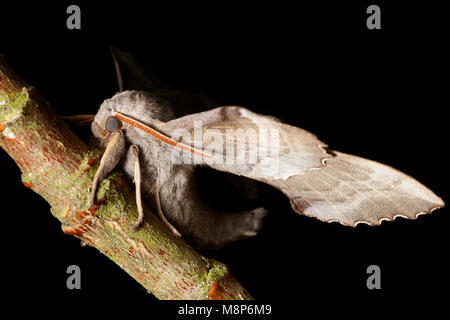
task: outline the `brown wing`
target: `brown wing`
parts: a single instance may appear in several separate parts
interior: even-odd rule
[[[314,135],[302,129],[282,123],[271,117],[256,114],[245,108],[232,106],[218,108],[208,111],[194,114],[173,120],[158,128],[166,134],[176,139],[179,135],[184,138],[183,143],[191,146],[205,154],[213,155],[214,159],[198,159],[198,163],[205,163],[216,169],[256,179],[267,178],[286,178],[292,175],[308,172],[324,166],[324,161],[332,156],[325,151],[326,145]],[[186,161],[195,160],[195,155],[188,153]]]
[[[292,176],[285,180],[271,180],[265,181],[283,191],[290,198],[293,209],[297,212],[329,222],[336,221],[347,226],[354,226],[361,222],[371,225],[378,225],[384,220],[390,221],[399,216],[411,219],[416,219],[418,215],[429,213],[436,209],[444,206],[444,202],[430,190],[413,178],[388,166],[373,161],[342,153],[336,152],[336,157],[327,161],[324,168],[302,175]]]
[[[288,196],[295,211],[327,222],[336,221],[345,225],[354,226],[359,223],[366,223],[372,225],[380,224],[384,220],[392,220],[399,216],[415,219],[420,214],[429,213],[444,206],[444,202],[427,188],[412,178],[388,166],[369,160],[337,152],[332,156],[325,151],[326,145],[320,141],[312,134],[304,130],[284,124],[273,118],[259,115],[241,107],[223,107],[209,111],[191,115],[171,121],[160,128],[167,134],[172,134],[179,128],[183,128],[190,133],[190,141],[183,141],[203,150],[218,143],[225,146],[226,142],[233,142],[248,158],[251,153],[257,152],[258,156],[255,163],[240,163],[234,154],[234,161],[219,163],[202,159],[205,163],[216,169],[252,178],[276,187]],[[247,143],[236,144],[237,138],[243,133],[236,133],[238,129],[244,130],[251,129],[257,131],[258,143],[249,139]],[[261,137],[267,138],[268,134],[260,134],[264,130],[273,130],[279,133],[278,152],[267,152],[273,150],[273,142],[277,139],[266,139],[266,144]],[[225,148],[220,152],[215,152],[215,160],[224,158],[230,150]],[[194,121],[201,121],[201,133],[194,137]],[[214,133],[204,134],[210,130]]]

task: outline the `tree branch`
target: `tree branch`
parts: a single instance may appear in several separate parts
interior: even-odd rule
[[[101,150],[91,149],[72,132],[34,88],[27,86],[7,65],[2,55],[0,55],[0,146],[10,155],[21,170],[23,184],[42,196],[51,205],[51,212],[62,224],[63,232],[76,237],[93,246],[116,263],[151,293],[160,299],[252,299],[247,292],[229,272],[224,264],[203,257],[181,240],[173,236],[170,230],[146,208],[148,219],[137,232],[133,232],[132,225],[137,216],[134,194],[123,174],[116,170],[108,178],[103,180],[97,194],[98,201],[90,208],[86,208],[90,186],[101,156]]]

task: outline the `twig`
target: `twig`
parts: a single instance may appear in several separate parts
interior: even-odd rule
[[[91,149],[72,132],[34,88],[27,86],[7,65],[4,59],[0,54],[0,145],[14,160],[21,170],[23,184],[42,196],[50,204],[52,214],[61,221],[63,232],[76,237],[93,246],[116,263],[150,292],[160,299],[252,299],[248,293],[229,272],[225,265],[214,260],[206,259],[178,238],[159,220],[148,212],[145,216],[150,216],[138,231],[134,232],[132,226],[138,215],[134,199],[134,193],[125,177],[120,171],[116,171],[101,182],[97,195],[100,200],[91,207],[85,210],[93,177],[97,169],[101,155],[101,150]]]

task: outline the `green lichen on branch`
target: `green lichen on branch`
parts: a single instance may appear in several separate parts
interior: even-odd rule
[[[19,92],[14,92],[9,94],[4,90],[0,90],[0,122],[5,124],[18,118],[21,114],[24,108],[27,104],[29,100],[29,90],[32,90],[32,88],[24,88]]]
[[[213,281],[219,281],[229,272],[228,267],[224,264],[218,261],[213,259],[209,259],[208,261],[209,265],[208,273],[206,274],[205,283],[210,283]]]
[[[71,193],[71,196],[66,203],[56,203],[51,206],[51,211],[54,216],[60,220],[67,214],[67,203],[71,203],[71,207],[75,210],[80,210],[87,209],[87,203],[90,190],[89,187],[92,183],[98,163],[100,160],[102,154],[101,150],[95,148],[87,151],[81,158],[81,163],[77,170],[70,174],[64,174],[64,176],[54,183],[58,184],[58,188],[63,188],[63,190],[77,190],[81,188],[86,189],[86,192],[79,192]],[[33,185],[33,178],[38,179],[39,177],[31,175],[32,178],[22,175],[22,181]],[[114,176],[111,176],[102,183],[106,184]]]
[[[224,264],[216,260],[212,259],[208,259],[207,262],[208,271],[206,272],[200,281],[201,285],[202,283],[201,290],[206,298],[212,282],[215,281],[219,281],[225,277],[229,272],[228,267]]]

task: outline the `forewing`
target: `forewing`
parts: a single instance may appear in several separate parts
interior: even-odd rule
[[[234,154],[234,162],[220,164],[203,161],[216,169],[256,179],[276,187],[288,196],[295,212],[329,222],[336,221],[344,225],[353,226],[363,222],[373,226],[379,224],[384,220],[393,220],[398,216],[413,219],[422,214],[429,213],[436,209],[444,206],[444,202],[430,190],[411,177],[386,165],[358,157],[333,151],[333,156],[326,152],[326,145],[309,132],[280,122],[273,118],[259,115],[241,107],[223,107],[209,111],[191,115],[171,121],[161,128],[168,135],[174,133],[176,129],[183,128],[189,132],[192,146],[207,150],[213,135],[223,140],[224,150],[215,154],[216,157],[226,157],[230,150],[225,148],[226,142],[233,142],[247,157],[257,149],[258,157],[256,163],[240,163]],[[240,145],[236,144],[236,129],[258,131],[258,143],[250,142]],[[270,153],[273,140],[267,139],[268,143],[260,142],[261,130],[274,130],[278,132],[278,153]],[[201,134],[194,137],[194,121],[201,121]],[[204,134],[209,130],[217,133],[211,134]],[[265,138],[271,134],[266,132]]]
[[[354,226],[360,223],[366,223],[370,225],[378,225],[384,220],[390,221],[399,216],[411,219],[416,219],[418,215],[429,213],[436,209],[444,206],[444,202],[426,187],[411,177],[390,167],[373,161],[342,153],[336,152],[336,157],[328,160],[322,169],[303,174],[292,176],[285,180],[281,179],[270,179],[265,181],[279,189],[289,197],[293,208],[296,212],[310,216],[329,222],[336,221],[349,226]]]
[[[187,161],[196,159],[197,163],[205,163],[216,169],[256,179],[285,179],[293,175],[307,173],[314,169],[324,167],[324,161],[332,156],[326,152],[326,145],[314,135],[302,129],[285,124],[271,117],[260,115],[240,107],[231,106],[218,108],[208,111],[194,114],[173,120],[160,127],[165,134],[177,138],[177,132],[186,132],[183,136],[183,143],[191,146],[207,155],[212,155],[213,159],[204,158],[191,154]]]

